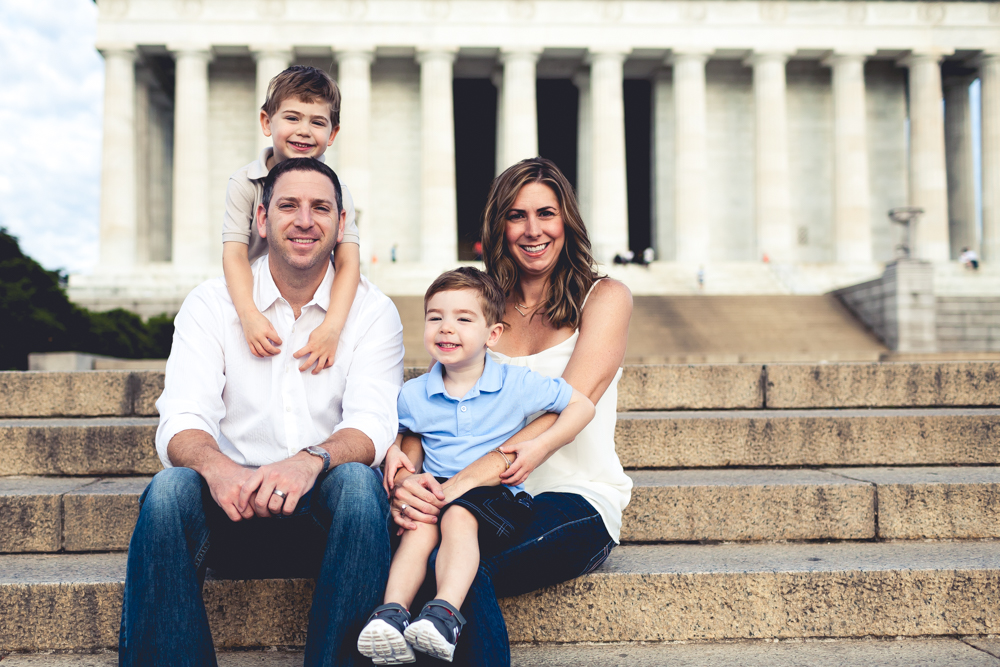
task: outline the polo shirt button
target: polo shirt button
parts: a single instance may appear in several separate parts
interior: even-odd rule
[[[467,406],[463,406],[465,405],[461,406],[461,410],[462,412],[466,412],[467,410]]]
[[[286,406],[285,410],[286,412],[291,413],[292,411],[292,407],[290,406]]]

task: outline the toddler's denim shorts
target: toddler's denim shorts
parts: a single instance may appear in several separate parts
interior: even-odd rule
[[[524,491],[515,494],[504,485],[475,487],[445,507],[445,511],[453,505],[459,505],[470,511],[478,520],[478,529],[481,557],[499,552],[512,545],[519,535],[531,521],[533,509],[533,498]]]

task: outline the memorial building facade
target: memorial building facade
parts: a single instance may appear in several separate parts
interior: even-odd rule
[[[886,214],[893,207],[914,206],[925,210],[912,235],[914,255],[938,263],[953,262],[965,246],[979,250],[985,270],[1000,263],[1000,2],[910,2],[731,0],[99,0],[98,47],[106,62],[99,263],[92,274],[71,277],[70,294],[78,302],[100,308],[124,305],[146,314],[175,310],[188,289],[221,271],[221,231],[227,178],[268,145],[257,120],[269,78],[294,62],[328,69],[342,89],[341,130],[326,159],[352,190],[357,207],[364,269],[387,293],[420,293],[437,271],[473,257],[480,215],[491,177],[519,159],[542,154],[560,165],[577,188],[598,261],[610,263],[615,254],[653,247],[657,262],[644,281],[678,268],[717,267],[730,275],[812,266],[838,277],[877,275],[902,238]],[[978,78],[982,124],[974,127],[969,86]],[[981,203],[973,181],[982,173]],[[981,172],[972,167],[976,152],[981,153]]]

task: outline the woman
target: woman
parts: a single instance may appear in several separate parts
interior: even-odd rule
[[[550,413],[535,419],[500,449],[516,457],[509,470],[499,476],[504,484],[523,483],[534,498],[534,518],[515,546],[497,554],[482,553],[479,572],[461,611],[469,621],[455,656],[456,663],[481,666],[511,664],[507,629],[495,598],[521,594],[583,575],[600,565],[619,540],[622,512],[629,501],[632,482],[623,470],[614,449],[617,394],[632,307],[631,293],[624,284],[596,274],[589,239],[571,186],[553,162],[535,157],[510,167],[494,181],[484,213],[482,239],[485,268],[502,286],[507,296],[506,329],[494,349],[496,362],[523,365],[550,376],[560,376],[596,404],[596,417],[573,442],[556,451],[540,451],[531,440],[555,421]],[[445,495],[432,477],[401,469],[395,477],[392,512],[397,523],[405,527],[416,521],[433,522]],[[450,481],[469,486],[497,483],[497,456],[473,464]],[[419,438],[405,441],[403,451],[419,460]],[[389,471],[397,466],[387,457]]]

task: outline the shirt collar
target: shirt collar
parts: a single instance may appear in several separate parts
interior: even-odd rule
[[[488,353],[485,358],[484,371],[473,387],[465,397],[456,397],[460,400],[472,398],[479,396],[481,392],[496,392],[502,388],[502,372],[499,364],[492,360]],[[429,373],[429,377],[426,386],[427,396],[431,397],[437,394],[448,396],[444,386],[443,379],[444,367],[440,362],[436,362]]]
[[[251,163],[247,172],[247,178],[254,180],[264,179],[268,174],[267,162],[273,153],[273,147],[268,146],[262,150],[257,160]]]
[[[267,162],[273,154],[273,147],[269,146],[263,149],[256,160],[250,164],[247,173],[248,179],[254,180],[258,180],[266,178],[269,172],[267,166]],[[315,159],[325,163],[325,154]]]
[[[255,278],[254,301],[258,309],[262,313],[272,306],[279,299],[283,299],[269,268],[268,255],[266,254],[255,262],[252,268]],[[312,299],[304,306],[302,310],[316,304],[326,312],[329,308],[330,297],[334,274],[332,262],[327,262],[327,270],[321,283],[314,294]]]

